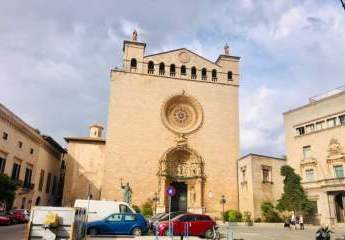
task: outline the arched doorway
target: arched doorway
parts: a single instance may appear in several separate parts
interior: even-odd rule
[[[341,193],[337,193],[339,194],[335,195],[335,202],[336,214],[337,222],[340,223],[344,223],[345,221],[345,193],[343,192]]]
[[[37,197],[35,202],[35,206],[39,206],[40,204],[41,198],[39,197]]]
[[[166,190],[170,184],[176,188],[176,195],[171,200],[171,206],[173,211],[185,211],[203,213],[203,193],[205,177],[204,174],[204,164],[202,158],[193,150],[185,146],[183,147],[176,147],[169,150],[164,154],[160,161],[158,174],[159,180],[159,212],[167,211],[169,202]]]

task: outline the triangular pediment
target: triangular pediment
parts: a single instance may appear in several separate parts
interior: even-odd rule
[[[199,69],[205,68],[210,69],[215,69],[219,70],[221,67],[215,63],[186,48],[179,48],[181,49],[176,49],[159,53],[154,54],[145,56],[144,59],[145,62],[153,61],[156,65],[162,62],[167,66],[171,64],[175,64],[176,66],[180,66],[184,65],[188,68],[190,68],[194,66]]]

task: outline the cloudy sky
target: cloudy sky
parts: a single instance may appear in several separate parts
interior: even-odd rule
[[[214,61],[222,51],[225,42],[229,43],[233,54],[241,57],[240,117],[241,121],[241,153],[255,152],[265,154],[283,155],[285,150],[282,113],[297,106],[307,103],[309,97],[345,84],[345,12],[338,0],[228,0],[224,1],[178,0],[170,1],[158,0],[118,1],[111,0],[35,1],[2,0],[0,11],[0,101],[11,110],[31,125],[52,136],[64,145],[63,136],[84,136],[88,134],[87,126],[94,122],[106,123],[109,88],[109,68],[121,65],[122,41],[128,39],[133,29],[139,31],[139,40],[148,43],[147,54],[182,47],[186,47]]]

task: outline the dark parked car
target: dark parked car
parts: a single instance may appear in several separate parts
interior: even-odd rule
[[[9,215],[3,212],[1,212],[0,215],[0,225],[10,225],[11,223],[11,219]]]
[[[207,237],[212,236],[214,230],[216,226],[216,222],[211,219],[208,215],[196,214],[181,214],[171,220],[172,224],[173,232],[174,235],[185,235],[188,230],[188,235],[193,236],[200,236]],[[168,221],[161,221],[158,227],[158,231],[160,236],[169,235],[169,225]]]
[[[104,219],[103,220],[91,222],[87,224],[88,232],[89,235],[134,235],[139,236],[148,232],[148,224],[145,219],[143,215],[139,214],[129,213],[116,213],[112,214]]]

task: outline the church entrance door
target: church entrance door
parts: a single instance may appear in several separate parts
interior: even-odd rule
[[[338,193],[335,197],[336,216],[337,222],[345,223],[345,195],[342,191],[342,193]]]
[[[172,182],[171,185],[176,189],[176,193],[175,196],[172,197],[171,202],[171,211],[187,211],[187,184],[183,182]]]

